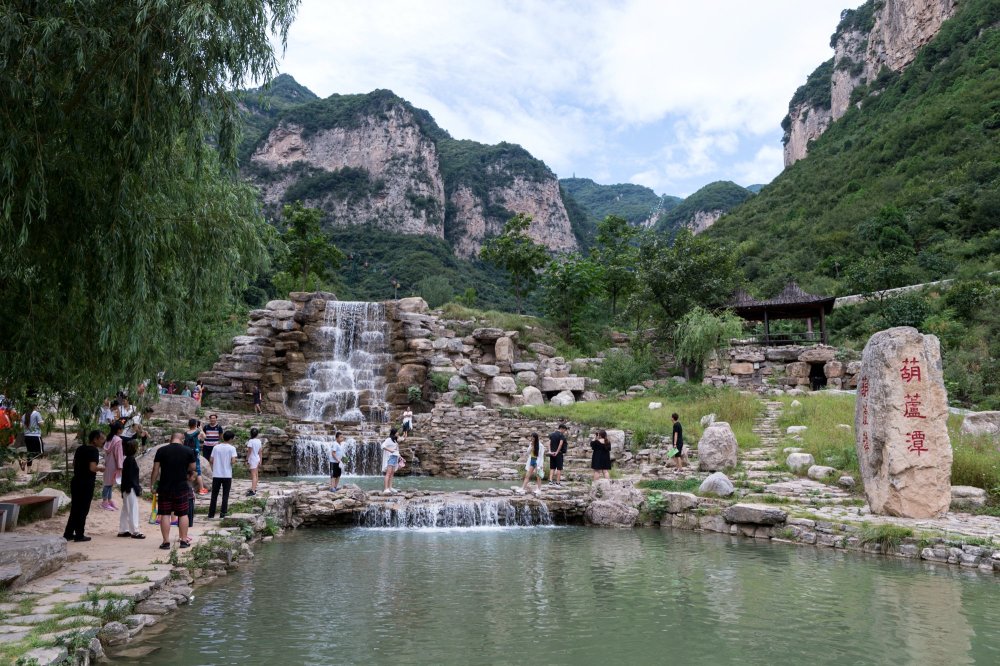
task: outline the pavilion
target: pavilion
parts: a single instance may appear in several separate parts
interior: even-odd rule
[[[779,294],[773,298],[765,300],[757,300],[744,290],[736,291],[728,306],[739,316],[748,321],[762,321],[764,325],[763,339],[757,339],[752,342],[772,346],[776,346],[820,342],[828,345],[828,335],[825,316],[831,313],[836,299],[807,293],[793,282],[789,282]],[[803,320],[807,320],[807,331],[803,333],[780,333],[772,335],[770,331],[770,322],[776,320]],[[813,331],[813,319],[819,319],[819,336]]]

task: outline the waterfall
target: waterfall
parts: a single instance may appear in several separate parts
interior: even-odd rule
[[[307,421],[383,422],[387,421],[386,389],[384,367],[389,357],[387,350],[388,325],[384,306],[379,303],[335,301],[327,301],[324,322],[320,329],[324,359],[309,363],[305,383],[309,389],[298,407]]]
[[[371,503],[357,518],[358,525],[366,527],[423,529],[440,528],[503,527],[521,527],[553,525],[547,506],[542,501],[535,501],[516,505],[505,499],[491,499],[475,500]]]
[[[293,443],[292,462],[290,473],[295,476],[328,476],[330,471],[329,456],[331,447],[335,441],[334,436],[310,434],[297,437]],[[359,441],[353,437],[347,437],[343,443],[345,451],[345,461],[342,468],[344,474],[350,476],[379,475],[381,471],[381,449],[378,441]]]
[[[388,326],[384,306],[379,303],[340,301],[327,301],[323,324],[319,329],[321,358],[308,364],[306,376],[295,388],[303,396],[296,401],[296,411],[307,421],[322,423],[338,422],[356,424],[357,436],[346,438],[344,443],[346,462],[342,467],[346,475],[378,475],[381,471],[381,458],[379,425],[388,421],[386,397],[385,366],[390,357],[387,351]],[[307,432],[299,435],[293,442],[291,474],[310,476],[329,474],[329,451],[335,440],[331,432]]]

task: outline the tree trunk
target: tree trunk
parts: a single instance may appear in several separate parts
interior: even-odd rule
[[[65,474],[69,474],[69,467],[68,444],[68,434],[65,413],[63,417],[64,441],[64,446]]]

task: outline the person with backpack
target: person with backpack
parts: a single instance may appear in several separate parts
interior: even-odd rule
[[[197,419],[191,418],[188,422],[188,429],[184,434],[183,444],[194,451],[196,456],[196,490],[201,494],[205,494],[205,490],[202,478],[201,466],[202,452],[202,443],[204,440],[204,434],[200,428],[200,423]]]

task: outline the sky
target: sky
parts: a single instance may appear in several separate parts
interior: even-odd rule
[[[562,177],[586,177],[605,184],[628,182],[650,186],[656,193],[686,196],[709,182],[728,179],[743,185],[769,182],[782,171],[781,122],[792,94],[814,68],[833,55],[828,43],[843,9],[860,3],[856,0],[624,0],[602,2],[542,0],[303,0],[279,68],[319,95],[362,93],[384,87],[431,113],[439,125],[457,139],[519,143]]]

